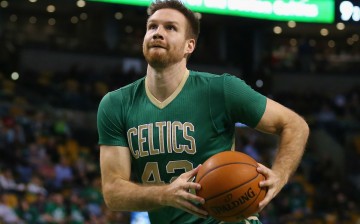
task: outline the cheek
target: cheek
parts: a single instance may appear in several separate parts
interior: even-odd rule
[[[142,45],[143,47],[143,49],[146,45],[146,41],[144,37]]]
[[[147,48],[147,46],[149,42],[149,38],[148,38],[145,36],[143,40],[142,46],[143,50],[146,50]]]
[[[188,47],[184,41],[181,45],[179,44],[177,48],[178,48],[178,50],[184,53],[187,53],[189,51]]]
[[[143,39],[143,43],[144,45],[149,42],[150,38],[151,40],[152,35],[147,32],[144,37]]]
[[[143,45],[145,45],[148,41],[148,40],[147,36],[144,36],[143,41]]]

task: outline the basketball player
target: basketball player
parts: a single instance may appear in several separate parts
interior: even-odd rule
[[[149,9],[150,15],[147,22],[146,33],[143,42],[143,53],[148,64],[146,76],[131,84],[106,94],[99,105],[97,122],[99,135],[102,186],[105,202],[110,209],[116,211],[149,211],[150,223],[161,224],[219,223],[197,205],[205,203],[203,199],[190,192],[202,187],[191,181],[198,171],[202,163],[211,156],[234,147],[235,122],[240,122],[261,131],[280,135],[280,145],[271,169],[259,164],[258,171],[266,176],[266,180],[261,182],[259,186],[269,188],[266,197],[259,205],[259,212],[279,193],[297,167],[303,154],[309,131],[306,122],[294,112],[253,90],[240,79],[228,74],[218,75],[187,70],[187,60],[195,48],[199,32],[199,22],[191,11],[177,0],[154,1]],[[240,223],[260,223],[257,214]],[[139,179],[138,183],[132,180],[133,175]]]

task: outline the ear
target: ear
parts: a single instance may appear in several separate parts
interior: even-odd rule
[[[186,39],[185,54],[189,54],[193,53],[193,52],[195,49],[196,43],[195,39],[188,39],[187,41]]]

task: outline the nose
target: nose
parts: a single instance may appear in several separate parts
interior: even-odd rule
[[[153,39],[164,39],[163,34],[163,30],[160,25],[156,30],[153,35]]]

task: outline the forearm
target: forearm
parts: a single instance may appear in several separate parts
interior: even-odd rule
[[[169,206],[177,208],[201,217],[206,217],[207,213],[203,210],[195,205],[193,202],[201,204],[204,204],[204,199],[189,192],[200,189],[201,186],[197,183],[188,181],[196,175],[200,167],[200,166],[182,174],[178,177],[170,184],[153,186],[136,184],[130,181],[131,173],[131,164],[130,151],[127,147],[113,146],[106,146],[102,145],[100,151],[100,162],[102,182],[102,190],[105,202],[108,208],[114,211],[148,211],[165,206]]]
[[[290,177],[296,170],[300,162],[304,152],[308,137],[309,133],[309,129],[307,123],[301,118],[296,118],[290,123],[283,127],[280,133],[280,137],[279,148],[274,161],[272,168],[273,171],[279,173],[283,180],[285,184]]]
[[[157,186],[153,186],[139,185],[135,183],[128,181],[123,180],[119,180],[109,184],[103,185],[103,192],[106,205],[112,210],[117,211],[147,211],[158,208],[163,206],[162,196],[166,185]]]

